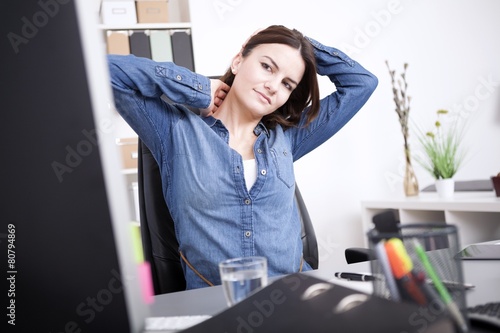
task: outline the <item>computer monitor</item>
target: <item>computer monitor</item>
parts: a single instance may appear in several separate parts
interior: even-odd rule
[[[124,177],[121,173],[121,164],[113,133],[113,120],[117,116],[113,108],[105,55],[104,37],[99,29],[94,1],[27,0],[23,1],[2,1],[0,5],[1,48],[2,60],[0,65],[1,183],[1,216],[0,245],[2,277],[2,326],[9,332],[140,332],[149,309],[141,293],[137,265],[134,259],[129,224],[131,220]]]

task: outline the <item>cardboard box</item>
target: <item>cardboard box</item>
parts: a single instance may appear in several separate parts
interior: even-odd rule
[[[168,0],[139,0],[136,2],[137,14],[137,19],[138,23],[168,23]]]
[[[119,147],[121,153],[122,159],[123,169],[136,169],[138,165],[138,137],[132,138],[121,138],[116,140],[116,142]]]
[[[103,0],[101,6],[101,15],[102,23],[106,25],[112,25],[116,26],[121,25],[129,25],[137,23],[137,16],[136,11],[135,0]]]
[[[107,54],[113,54],[126,55],[130,54],[130,47],[129,36],[128,31],[116,31],[109,30],[107,33]]]

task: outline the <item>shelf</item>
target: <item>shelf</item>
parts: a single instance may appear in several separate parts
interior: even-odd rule
[[[98,26],[102,30],[150,30],[165,29],[172,30],[181,29],[183,30],[191,28],[191,22],[173,22],[171,23],[140,23],[128,25],[106,25],[102,24]]]
[[[436,193],[421,193],[415,197],[407,197],[391,198],[376,200],[367,200],[362,203],[364,207],[375,208],[413,209],[416,210],[439,210],[481,212],[500,212],[500,198],[495,196],[494,191],[486,191],[482,192],[458,192],[454,193],[454,197],[447,199],[439,198]]]
[[[395,209],[402,224],[438,222],[456,225],[459,229],[460,243],[464,245],[496,239],[500,239],[500,198],[496,197],[494,191],[485,191],[483,192],[455,192],[453,197],[448,199],[439,198],[437,193],[421,193],[416,197],[393,197],[377,200],[367,200],[361,202],[363,228],[365,233],[373,227],[372,220],[373,216],[387,209]]]
[[[137,174],[138,170],[137,168],[130,168],[128,169],[124,169],[122,170],[122,174],[127,175],[133,175]]]

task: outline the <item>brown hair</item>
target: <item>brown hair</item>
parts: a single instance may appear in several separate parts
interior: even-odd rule
[[[305,125],[307,126],[317,115],[319,111],[319,90],[316,72],[316,65],[313,47],[309,41],[298,31],[294,29],[289,29],[280,25],[273,25],[259,32],[251,37],[244,46],[242,52],[242,56],[246,57],[257,45],[274,43],[287,45],[300,51],[302,57],[305,63],[305,70],[302,78],[298,85],[292,92],[289,98],[284,105],[271,114],[264,116],[262,120],[265,126],[270,129],[274,128],[279,124],[285,128],[296,126],[298,125],[303,111],[310,103],[310,108],[307,112]],[[235,77],[230,68],[220,79],[231,87]]]

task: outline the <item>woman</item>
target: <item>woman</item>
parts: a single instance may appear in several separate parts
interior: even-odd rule
[[[269,276],[305,271],[312,269],[302,258],[301,226],[294,200],[294,185],[293,162],[311,151],[334,135],[365,103],[377,85],[377,78],[337,49],[326,47],[312,39],[305,38],[300,32],[280,26],[271,26],[251,36],[242,49],[233,59],[227,73],[219,80],[212,80],[170,63],[157,63],[150,60],[131,56],[108,56],[116,108],[153,153],[159,165],[163,183],[164,196],[175,224],[188,290],[220,283],[218,263],[225,259],[244,256],[267,256]],[[337,90],[319,102],[317,74],[328,76],[335,85]],[[189,111],[184,105],[201,109],[201,116]],[[160,97],[164,94],[170,101]]]

